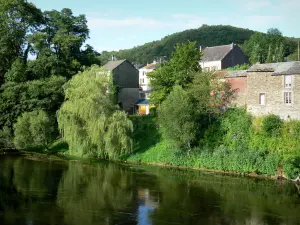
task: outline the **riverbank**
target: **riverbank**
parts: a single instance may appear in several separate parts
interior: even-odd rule
[[[132,119],[135,125],[134,141],[135,145],[133,154],[123,158],[126,162],[156,165],[172,167],[198,169],[196,170],[211,171],[227,174],[239,174],[247,176],[264,177],[274,179],[280,178],[293,179],[298,177],[300,165],[299,160],[299,139],[298,135],[299,121],[293,121],[283,122],[279,125],[274,123],[269,117],[261,118],[252,118],[242,110],[236,110],[226,115],[219,121],[215,121],[204,132],[198,146],[188,151],[176,149],[172,143],[164,137],[157,125],[156,118],[151,116],[141,117],[136,116]],[[270,134],[264,131],[262,127],[263,121],[269,122],[271,127]]]

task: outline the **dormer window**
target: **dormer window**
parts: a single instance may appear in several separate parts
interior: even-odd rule
[[[291,88],[292,86],[292,76],[291,75],[288,75],[284,76],[284,82],[285,88]]]

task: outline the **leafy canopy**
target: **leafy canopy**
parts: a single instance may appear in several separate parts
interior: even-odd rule
[[[162,102],[172,90],[175,85],[178,85],[184,88],[188,86],[193,81],[195,73],[202,70],[199,64],[200,56],[201,58],[202,54],[196,46],[196,42],[187,42],[175,46],[175,51],[172,55],[170,61],[164,64],[160,67],[147,75],[149,77],[153,91],[151,94],[151,100],[154,104],[158,104]]]

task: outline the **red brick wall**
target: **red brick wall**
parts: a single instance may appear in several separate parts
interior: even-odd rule
[[[247,77],[238,77],[234,78],[226,78],[226,81],[231,84],[231,86],[232,90],[236,90],[236,97],[233,103],[239,106],[244,106],[246,105],[247,89]]]

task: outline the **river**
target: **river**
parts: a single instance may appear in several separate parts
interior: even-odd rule
[[[209,174],[198,171],[188,171],[147,166],[126,166],[109,163],[94,162],[34,160],[23,157],[16,157],[1,156],[0,161],[0,224],[27,225],[52,225],[56,224],[81,225],[135,224],[142,225],[171,225],[175,224],[208,225],[246,224],[257,225],[263,224],[282,225],[300,224],[300,192],[295,184],[287,182]]]

